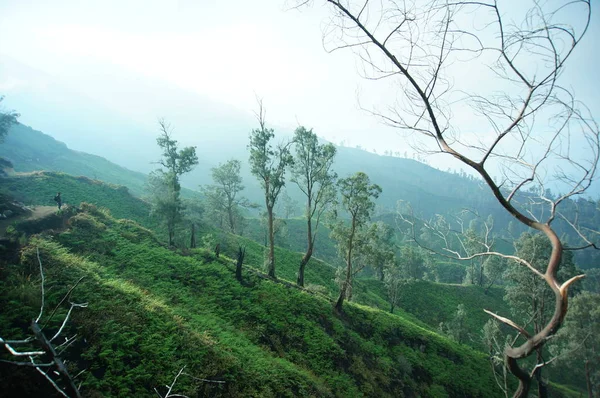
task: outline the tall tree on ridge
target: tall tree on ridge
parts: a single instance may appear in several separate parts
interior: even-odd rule
[[[339,296],[335,304],[335,309],[340,313],[348,289],[351,287],[353,273],[353,261],[356,255],[355,250],[356,239],[365,225],[369,221],[371,213],[376,206],[372,199],[377,199],[382,190],[377,184],[371,184],[368,176],[362,172],[358,172],[352,176],[337,181],[342,199],[342,206],[346,212],[350,215],[350,226],[343,221],[336,222],[332,227],[332,235],[339,243],[340,254],[343,254],[346,265],[345,279],[342,283]]]
[[[306,197],[307,245],[306,251],[300,262],[297,280],[298,286],[304,286],[304,270],[312,255],[319,225],[322,214],[335,199],[335,181],[337,177],[336,173],[331,170],[336,152],[335,146],[331,144],[319,144],[316,133],[301,126],[296,129],[294,134],[295,154],[294,163],[292,167],[292,179]]]
[[[195,151],[195,147],[188,147],[178,150],[177,141],[172,138],[172,129],[169,123],[163,119],[159,119],[159,126],[160,134],[157,140],[157,144],[163,150],[162,157],[158,162],[165,169],[159,169],[151,174],[148,183],[151,195],[150,200],[152,204],[152,214],[162,219],[166,226],[168,231],[168,238],[169,246],[174,246],[175,229],[176,225],[181,218],[183,206],[182,205],[180,195],[181,188],[179,182],[179,177],[183,174],[189,172],[199,162]]]
[[[239,207],[250,207],[249,200],[238,195],[244,188],[240,174],[241,162],[235,159],[232,159],[211,169],[213,181],[216,184],[203,187],[203,192],[207,198],[212,207],[220,216],[225,218],[229,229],[234,234],[238,232],[240,213]]]
[[[266,127],[266,111],[263,106],[262,100],[258,99],[258,103],[259,109],[256,115],[259,125],[259,129],[253,129],[250,135],[250,141],[248,147],[250,154],[249,159],[252,173],[259,180],[264,191],[267,214],[269,246],[269,250],[267,262],[267,272],[270,277],[275,278],[274,229],[274,214],[273,210],[280,192],[285,185],[285,171],[293,162],[293,158],[289,150],[290,143],[282,143],[273,148],[271,141],[274,137],[274,130]]]

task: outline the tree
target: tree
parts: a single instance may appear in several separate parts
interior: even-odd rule
[[[177,141],[172,139],[172,129],[169,123],[163,119],[159,119],[159,125],[160,134],[157,140],[157,144],[163,150],[162,157],[158,163],[165,168],[154,172],[149,176],[148,187],[150,191],[150,199],[152,206],[152,214],[162,219],[166,226],[168,231],[168,240],[169,246],[174,246],[175,229],[176,225],[181,219],[183,207],[181,203],[179,177],[183,174],[189,172],[199,162],[195,151],[195,147],[188,147],[178,150]]]
[[[392,228],[383,222],[380,221],[369,225],[365,232],[364,243],[364,248],[362,254],[366,263],[371,266],[378,275],[380,281],[384,281],[385,270],[387,265],[395,262],[396,245],[394,241],[394,234]]]
[[[508,398],[508,374],[506,366],[504,364],[503,351],[505,346],[515,344],[511,342],[511,336],[503,336],[499,322],[494,319],[489,319],[483,327],[482,330],[482,341],[488,349],[490,363],[496,384],[497,384],[504,394],[506,398]]]
[[[600,294],[587,292],[583,292],[571,299],[569,313],[562,328],[557,335],[556,342],[562,342],[550,348],[557,356],[556,365],[567,364],[583,370],[589,398],[597,397],[600,390]]]
[[[184,212],[183,216],[190,226],[190,248],[196,248],[197,244],[196,233],[196,229],[197,225],[201,223],[204,212],[204,208],[201,203],[196,200],[183,200],[183,204]]]
[[[335,199],[335,185],[336,173],[331,170],[336,152],[335,147],[331,144],[319,144],[317,136],[312,131],[301,126],[296,129],[294,134],[295,154],[294,163],[292,167],[292,179],[306,197],[307,245],[306,251],[300,262],[297,280],[298,286],[304,286],[304,270],[312,255],[321,217],[327,208]],[[313,228],[313,218],[315,223]]]
[[[400,293],[402,288],[406,282],[406,278],[401,269],[398,265],[394,256],[394,258],[385,265],[384,283],[386,287],[388,295],[388,299],[390,303],[390,313],[393,313],[394,309],[399,303],[400,297]]]
[[[173,175],[171,174],[158,170],[149,174],[146,186],[146,190],[149,195],[149,199],[151,206],[150,214],[158,219],[166,226],[168,233],[168,240],[169,246],[174,246],[175,227],[181,220],[183,207],[179,195],[179,191],[173,190]]]
[[[468,336],[468,329],[466,325],[467,313],[464,304],[459,304],[452,320],[449,322],[443,323],[445,322],[440,323],[439,328],[442,333],[446,335],[451,339],[455,341],[460,344],[464,343]]]
[[[510,261],[503,277],[507,283],[505,290],[505,300],[510,306],[514,316],[524,325],[531,324],[534,333],[540,333],[553,315],[552,307],[554,296],[552,291],[543,280],[516,261]],[[552,247],[549,241],[542,235],[524,233],[515,244],[516,250],[516,257],[526,261],[536,270],[543,270],[552,252]],[[567,252],[562,256],[557,275],[561,280],[566,280],[575,275],[577,271],[573,259],[573,252]],[[547,386],[542,376],[543,366],[535,367],[533,374],[538,385],[538,395],[547,396]],[[544,359],[544,347],[542,346],[536,349],[537,364],[547,363]]]
[[[346,297],[347,291],[350,288],[353,274],[353,260],[357,254],[354,250],[357,236],[370,218],[371,213],[375,207],[373,199],[378,198],[382,190],[377,184],[371,184],[368,176],[362,172],[358,172],[352,176],[338,180],[339,191],[342,197],[342,207],[350,215],[350,226],[343,221],[339,221],[331,225],[332,233],[332,238],[338,241],[338,247],[346,263],[346,267],[345,278],[341,284],[340,293],[335,305],[335,308],[338,312],[342,310],[343,301]]]
[[[506,347],[506,364],[519,383],[515,396],[526,397],[531,383],[531,376],[520,367],[518,361],[533,354],[559,330],[567,313],[569,286],[583,276],[559,282],[556,275],[565,249],[576,249],[564,246],[552,223],[561,217],[560,206],[566,199],[586,192],[596,176],[600,149],[599,129],[589,110],[575,99],[569,89],[560,84],[567,75],[562,73],[570,57],[588,29],[591,12],[590,1],[519,3],[518,7],[494,1],[419,1],[409,2],[356,0],[326,0],[332,11],[331,23],[325,30],[324,41],[329,50],[351,48],[363,62],[363,74],[372,80],[395,79],[398,89],[388,113],[371,108],[370,112],[390,125],[409,133],[421,150],[445,154],[472,169],[490,189],[492,194],[505,211],[526,227],[543,233],[552,246],[552,253],[542,271],[535,269],[525,260],[518,262],[549,286],[555,298],[553,315],[539,333],[526,334],[528,339],[517,347]],[[530,214],[518,200],[531,198],[526,191],[531,186],[535,187],[536,196],[549,207],[543,218]],[[546,185],[551,181],[560,181],[562,194],[551,198],[544,196]],[[586,242],[581,247],[600,247],[589,234],[584,234],[575,218],[567,223],[584,235]],[[521,332],[525,329],[512,321],[488,311],[491,316]],[[478,75],[477,84],[473,84],[474,73]],[[475,255],[502,255],[487,252]],[[310,2],[300,0],[298,6]],[[493,174],[500,174],[495,182]]]
[[[285,171],[293,162],[293,158],[289,150],[289,143],[279,145],[274,149],[270,141],[274,138],[274,130],[266,127],[266,123],[265,119],[266,113],[261,100],[258,100],[259,109],[256,115],[259,123],[259,129],[253,129],[250,135],[250,142],[248,146],[250,153],[250,160],[251,171],[259,180],[264,191],[267,214],[268,224],[269,250],[267,262],[267,272],[270,277],[275,278],[274,229],[273,225],[274,215],[273,210],[280,192],[285,185]]]
[[[3,142],[9,130],[12,125],[17,123],[17,120],[20,115],[13,111],[4,111],[1,104],[5,97],[0,95],[0,143]]]
[[[277,213],[283,214],[283,219],[288,219],[295,216],[298,210],[299,206],[298,201],[289,196],[286,190],[283,190],[281,196],[280,206],[278,206]]]
[[[229,231],[235,234],[239,231],[240,217],[241,219],[240,207],[249,207],[251,203],[245,198],[237,196],[244,188],[240,174],[241,162],[238,160],[232,159],[216,167],[211,169],[213,180],[215,184],[204,187],[202,191],[206,198],[208,203],[220,221],[220,225],[222,228],[222,221],[225,217]]]

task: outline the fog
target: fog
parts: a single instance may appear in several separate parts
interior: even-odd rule
[[[5,106],[21,112],[20,121],[64,141],[72,148],[101,155],[132,169],[147,172],[155,167],[149,162],[159,156],[154,144],[157,117],[164,117],[174,125],[176,138],[183,144],[198,145],[201,158],[208,165],[223,159],[216,154],[235,148],[234,155],[243,151],[249,130],[256,126],[253,114],[257,96],[264,99],[268,122],[281,132],[289,133],[300,124],[313,128],[318,135],[330,141],[381,153],[388,150],[412,155],[413,151],[403,136],[368,113],[360,110],[358,104],[377,107],[393,105],[396,86],[390,82],[373,82],[360,78],[361,65],[351,51],[326,52],[323,47],[323,34],[330,10],[319,2],[300,11],[287,9],[285,1],[108,1],[97,3],[70,1],[25,1],[0,3],[0,94],[6,95]],[[600,31],[597,15],[593,15],[590,31],[569,63],[562,82],[598,116],[600,109],[600,86],[595,69],[600,60],[597,41]],[[455,71],[455,87],[467,90],[476,87],[486,89],[487,80],[473,79],[468,70]],[[430,164],[443,170],[465,168],[447,156],[437,155],[426,158]],[[465,125],[464,134],[478,134],[477,124],[471,124],[471,110],[459,109],[454,118]]]

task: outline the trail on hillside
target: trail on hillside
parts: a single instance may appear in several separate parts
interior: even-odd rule
[[[56,212],[58,207],[54,206],[34,206],[36,207],[31,207],[31,211],[29,213],[5,219],[0,220],[0,237],[4,237],[6,232],[7,227],[11,225],[16,222],[27,220],[31,220],[40,219],[45,217]]]

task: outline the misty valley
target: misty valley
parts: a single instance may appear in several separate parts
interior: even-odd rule
[[[590,1],[499,4],[495,2],[296,1],[248,3],[115,5],[68,4],[0,5],[0,100],[0,397],[600,397],[600,187],[598,183],[600,128],[594,119],[598,97],[578,88],[581,57],[596,27]],[[6,40],[8,30],[18,33],[14,44]]]

